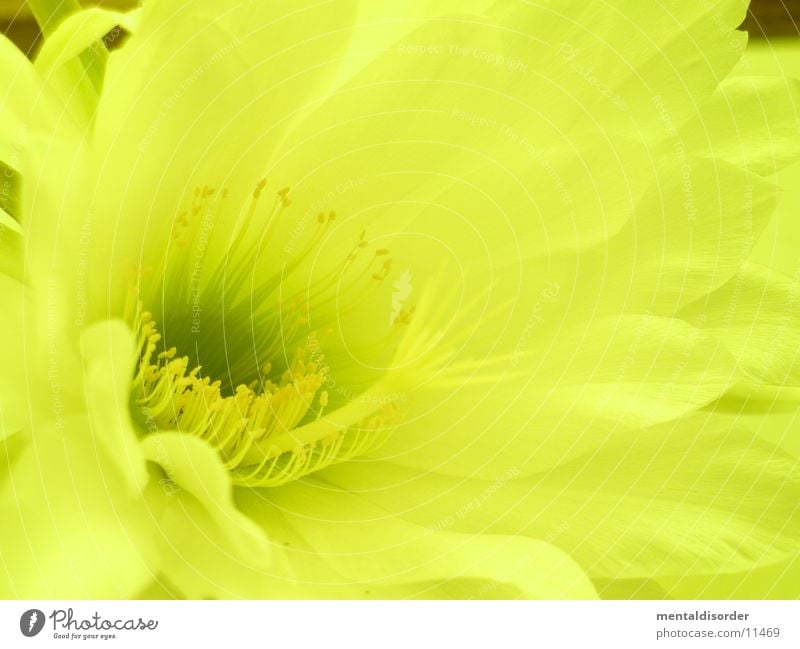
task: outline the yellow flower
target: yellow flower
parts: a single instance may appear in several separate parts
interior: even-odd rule
[[[157,592],[192,597],[585,597],[662,577],[742,571],[783,559],[798,545],[798,476],[793,461],[750,432],[777,410],[796,408],[800,373],[794,284],[745,260],[773,210],[778,192],[768,176],[797,153],[797,85],[784,79],[726,78],[744,49],[745,36],[735,31],[746,3],[526,3],[513,1],[432,7],[417,2],[365,7],[340,0],[322,3],[150,2],[132,15],[88,9],[61,23],[31,66],[5,42],[0,49],[9,101],[0,114],[0,155],[21,179],[20,231],[7,241],[24,250],[9,262],[2,292],[8,338],[24,344],[6,351],[1,387],[7,472],[0,503],[13,532],[0,541],[0,553],[13,569],[0,578],[4,592],[33,596],[132,596]],[[91,43],[119,24],[133,34],[110,55]],[[86,83],[85,66],[103,66],[102,84]],[[50,517],[33,518],[47,503]]]

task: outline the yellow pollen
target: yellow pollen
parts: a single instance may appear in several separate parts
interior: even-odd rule
[[[267,184],[267,179],[263,179],[258,182],[254,190],[253,195],[253,199],[258,199],[265,188]]]
[[[337,216],[333,211],[317,214],[318,228],[275,275],[264,280],[247,295],[233,300],[221,315],[228,315],[236,343],[243,332],[254,336],[251,353],[228,359],[226,341],[222,339],[229,373],[239,383],[232,392],[208,374],[175,347],[166,345],[151,313],[141,310],[141,303],[152,304],[153,294],[140,295],[142,271],[133,276],[126,319],[139,329],[139,361],[131,395],[144,420],[144,431],[173,430],[199,437],[215,448],[235,484],[254,487],[274,487],[368,452],[380,445],[401,421],[407,394],[416,389],[456,384],[477,365],[470,360],[445,370],[450,354],[468,336],[468,327],[459,336],[445,335],[452,296],[436,299],[444,282],[436,277],[414,305],[400,311],[393,323],[407,325],[399,339],[397,329],[387,331],[387,341],[398,342],[391,367],[361,394],[344,393],[331,378],[314,332],[308,333],[311,303],[323,310],[336,304],[338,314],[356,313],[373,295],[380,299],[385,286],[371,279],[386,280],[393,266],[389,250],[383,247],[371,253],[366,231],[362,231],[339,267],[328,270],[304,292],[282,294],[283,282],[323,240]],[[253,259],[270,240],[290,203],[288,186],[273,194],[272,206],[264,205],[266,180],[260,180],[234,217],[226,217],[228,191],[197,187],[188,210],[175,217],[173,227],[175,251],[166,251],[154,274],[161,282],[154,287],[171,300],[165,311],[165,332],[171,343],[185,320],[170,321],[169,308],[184,309],[189,305],[216,305],[230,287],[248,286],[253,277]],[[223,261],[205,277],[191,274],[205,255],[206,245],[190,248],[191,243],[210,236],[216,223],[232,223]],[[215,345],[204,349],[207,363],[220,367],[220,349],[213,336],[202,338],[192,329],[194,345]],[[264,359],[251,364],[253,348]],[[247,321],[253,324],[251,331],[236,326]],[[324,335],[335,335],[333,326]]]
[[[147,429],[176,430],[199,437],[214,447],[221,457],[235,484],[254,487],[277,486],[364,453],[376,447],[399,421],[397,404],[380,400],[370,393],[336,411],[322,419],[322,411],[329,403],[328,391],[321,389],[326,380],[324,358],[320,353],[310,362],[311,344],[298,348],[290,367],[273,380],[254,381],[249,385],[238,385],[233,395],[225,396],[221,390],[221,383],[203,375],[201,367],[190,367],[189,357],[179,355],[174,347],[157,352],[161,336],[149,311],[139,315],[139,367],[132,386],[134,398],[144,416]],[[271,363],[262,367],[265,376],[272,370]],[[311,415],[310,423],[302,424]],[[318,409],[312,407],[316,400]]]

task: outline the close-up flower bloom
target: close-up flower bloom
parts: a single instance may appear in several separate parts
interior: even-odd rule
[[[751,575],[790,564],[800,549],[800,472],[790,440],[800,399],[800,284],[762,243],[782,197],[777,174],[800,154],[800,85],[780,70],[751,75],[741,63],[748,50],[744,0],[384,2],[345,0],[149,0],[129,12],[40,0],[29,2],[45,36],[32,59],[0,36],[0,171],[5,175],[0,228],[3,345],[0,352],[0,594],[7,598],[636,598],[712,596],[691,581],[721,579],[713,597],[781,597]]]

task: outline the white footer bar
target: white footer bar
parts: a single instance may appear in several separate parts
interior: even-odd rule
[[[324,647],[328,649],[384,649],[546,647],[601,647],[626,648],[695,646],[800,647],[800,601],[699,601],[495,602],[462,601],[440,602],[398,601],[376,602],[319,601],[307,602],[261,601],[205,601],[183,602],[143,601],[4,601],[0,603],[0,647],[169,647],[198,646],[287,648]]]

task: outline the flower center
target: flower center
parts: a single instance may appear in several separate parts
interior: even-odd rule
[[[239,385],[232,396],[223,395],[220,381],[203,375],[199,366],[190,369],[189,357],[179,357],[175,347],[158,352],[161,337],[149,312],[140,315],[140,341],[141,358],[134,382],[134,399],[141,410],[149,427],[178,431],[198,436],[218,451],[236,484],[247,486],[277,486],[374,449],[400,420],[401,410],[389,391],[392,381],[381,382],[329,416],[324,415],[329,400],[328,391],[321,388],[327,380],[323,366],[310,358],[314,353],[310,346],[298,349],[290,367],[274,380],[266,379],[262,385]]]
[[[156,270],[157,290],[148,294],[150,302],[160,292],[165,326],[160,332],[153,314],[141,308],[141,272],[132,317],[139,331],[139,362],[132,388],[132,400],[142,414],[146,430],[175,430],[202,438],[218,451],[235,484],[250,486],[277,486],[374,449],[401,419],[409,382],[409,369],[386,371],[365,390],[331,396],[329,370],[316,332],[308,329],[308,304],[297,295],[285,300],[283,290],[287,278],[320,242],[336,213],[320,213],[316,218],[317,232],[282,268],[255,283],[248,280],[261,247],[280,226],[280,219],[291,204],[288,188],[278,192],[272,209],[257,229],[259,205],[266,182],[259,182],[246,209],[237,221],[224,256],[211,273],[203,274],[215,218],[222,214],[227,193],[204,188],[196,190],[192,208],[176,217],[171,246]],[[305,300],[329,301],[344,292],[362,300],[390,275],[391,259],[384,248],[371,253],[363,232],[337,271],[329,273],[302,293]],[[389,335],[396,339],[412,320],[410,307],[395,316]],[[342,285],[344,271],[357,278]],[[197,353],[196,363],[178,349]],[[252,291],[241,291],[241,286],[252,286]]]

